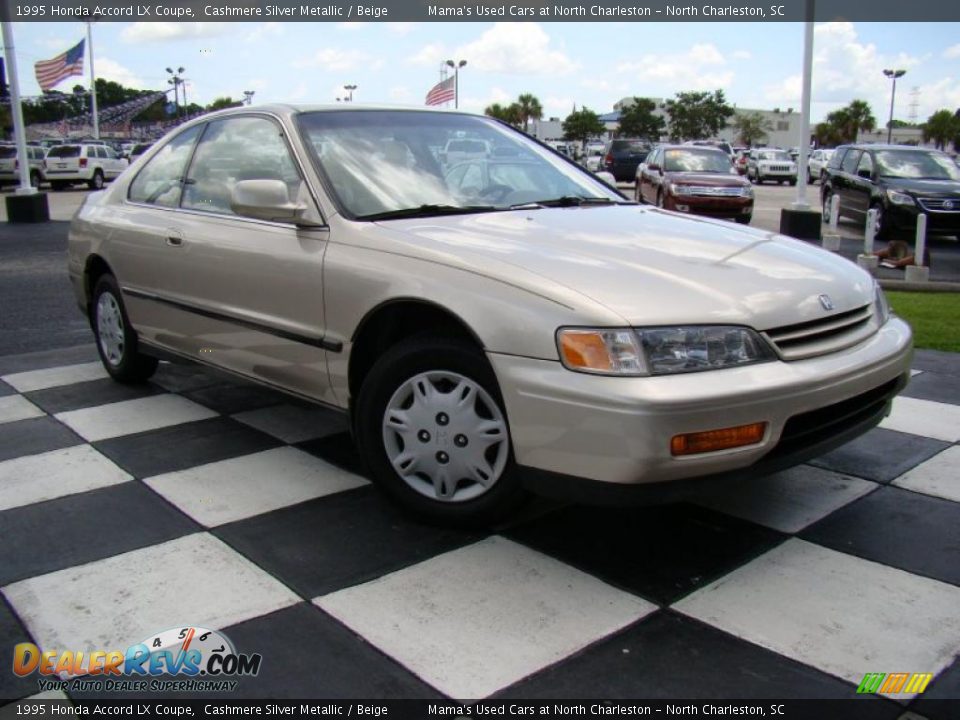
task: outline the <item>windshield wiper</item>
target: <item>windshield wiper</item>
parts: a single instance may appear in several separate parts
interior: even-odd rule
[[[612,199],[604,197],[595,197],[573,196],[568,195],[550,199],[531,201],[510,206],[510,209],[516,209],[525,208],[529,206],[552,207],[572,207],[588,205],[604,205],[613,204],[617,202]]]
[[[445,215],[466,214],[497,211],[496,206],[486,205],[458,206],[443,204],[424,204],[419,206],[385,211],[356,216],[356,219],[373,221],[380,220],[426,217]]]

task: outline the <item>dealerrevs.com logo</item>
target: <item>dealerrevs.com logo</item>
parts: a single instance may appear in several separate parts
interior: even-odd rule
[[[41,691],[58,689],[79,692],[204,691],[234,691],[238,684],[237,677],[257,676],[262,662],[261,654],[244,654],[236,652],[232,642],[221,632],[200,627],[183,627],[168,630],[151,636],[123,650],[116,649],[87,651],[50,649],[42,650],[32,643],[17,644],[14,649],[13,672],[22,678],[37,673]]]

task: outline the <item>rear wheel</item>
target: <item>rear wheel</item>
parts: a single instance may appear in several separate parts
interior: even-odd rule
[[[638,178],[635,183],[635,198],[636,202],[640,203],[644,202],[641,191],[641,184]]]
[[[104,178],[103,174],[101,170],[97,169],[94,173],[91,179],[88,183],[89,188],[93,190],[101,190],[104,186]]]
[[[871,205],[870,209],[875,210],[876,214],[874,224],[874,237],[878,240],[885,240],[889,234],[889,227],[885,219],[885,213],[882,204],[878,203],[875,203]]]
[[[106,274],[98,278],[94,291],[91,306],[91,324],[96,338],[98,351],[104,366],[113,379],[125,383],[140,383],[151,377],[157,368],[158,362],[155,358],[139,353],[137,347],[137,337],[130,324],[123,305],[122,296],[116,281],[112,275]]]
[[[795,186],[797,184],[797,180],[796,178],[792,178],[788,181],[791,186]]]
[[[376,362],[363,382],[355,408],[354,427],[359,449],[376,483],[397,503],[429,521],[458,525],[480,525],[501,519],[525,497],[512,456],[508,425],[495,375],[481,351],[469,343],[425,335],[406,339],[389,350]]]
[[[657,195],[656,202],[657,207],[661,208],[665,207],[664,195],[662,191],[658,191]]]
[[[30,182],[32,186],[39,189],[41,182],[41,177],[40,172],[34,169],[30,173]]]
[[[827,188],[822,194],[822,219],[824,224],[830,223],[831,219],[831,212],[833,192]]]
[[[748,215],[746,216],[738,216],[734,219],[737,223],[747,225],[752,221],[752,215]]]

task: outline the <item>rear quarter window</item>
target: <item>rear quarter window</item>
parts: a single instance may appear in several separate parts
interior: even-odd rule
[[[46,157],[59,158],[76,158],[80,156],[81,147],[77,146],[58,146],[51,148]]]

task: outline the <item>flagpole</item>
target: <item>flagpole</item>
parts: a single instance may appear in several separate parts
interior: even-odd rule
[[[30,164],[28,158],[24,124],[20,96],[18,71],[11,23],[5,19],[2,22],[2,32],[4,48],[9,77],[10,107],[14,126],[15,140],[17,151],[20,185],[16,192],[20,194],[36,193],[36,189],[31,186],[29,174],[30,170]],[[8,11],[4,9],[4,18],[8,17]]]
[[[95,79],[94,56],[92,38],[92,21],[86,21],[87,27],[87,40],[90,63],[90,78],[92,119],[94,139],[100,140],[100,137]]]

